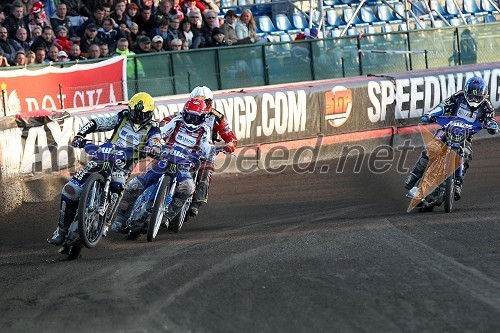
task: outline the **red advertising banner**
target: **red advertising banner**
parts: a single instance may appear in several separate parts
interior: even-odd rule
[[[122,57],[114,57],[98,63],[87,64],[83,63],[64,68],[51,66],[38,70],[20,69],[0,72],[0,115],[14,115],[22,112],[38,110],[57,110],[84,107],[114,103],[127,99],[126,82],[126,60]]]

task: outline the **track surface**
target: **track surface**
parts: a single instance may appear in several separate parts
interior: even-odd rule
[[[405,212],[409,203],[402,184],[405,175],[397,172],[394,165],[386,174],[369,173],[366,159],[360,173],[353,173],[355,159],[349,159],[342,174],[334,171],[340,161],[330,161],[328,173],[319,173],[320,162],[314,173],[300,174],[289,169],[279,174],[259,172],[248,175],[218,175],[212,185],[209,204],[204,207],[199,217],[187,223],[179,234],[168,233],[162,229],[155,243],[147,243],[144,236],[135,242],[127,241],[120,235],[112,234],[93,250],[84,249],[80,260],[69,262],[57,252],[57,248],[44,242],[56,225],[58,202],[28,203],[13,213],[2,217],[0,239],[0,332],[390,332],[498,332],[500,328],[500,179],[499,139],[476,141],[472,166],[466,179],[463,199],[456,204],[454,213],[446,214],[441,206],[431,213]],[[404,167],[411,167],[417,155],[417,150],[409,155]]]

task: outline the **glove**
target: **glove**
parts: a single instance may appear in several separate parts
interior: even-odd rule
[[[83,148],[87,142],[87,140],[81,136],[78,135],[74,137],[71,143],[72,146],[76,148]]]
[[[224,149],[224,152],[231,153],[232,153],[236,150],[235,149],[234,145],[230,143],[230,144],[225,145],[223,149]]]
[[[487,130],[489,134],[495,134],[497,133],[499,128],[498,129],[498,124],[494,121],[488,121],[486,124]]]
[[[434,121],[433,117],[429,116],[431,115],[425,114],[421,117],[421,121],[424,123],[429,123],[434,122]]]
[[[144,152],[149,155],[153,156],[157,156],[161,155],[161,148],[157,146],[148,146],[144,148]]]

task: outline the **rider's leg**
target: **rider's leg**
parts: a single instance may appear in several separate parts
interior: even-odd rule
[[[405,180],[405,188],[409,190],[413,188],[417,182],[421,179],[427,167],[429,162],[429,158],[426,152],[427,151],[422,151],[419,158]]]
[[[78,185],[74,183],[73,179],[64,185],[61,195],[60,211],[59,216],[58,226],[51,238],[47,239],[47,242],[54,245],[62,245],[68,233],[68,229],[72,222],[74,221],[78,207],[80,194],[81,194],[81,189]]]
[[[172,219],[179,213],[187,199],[194,193],[195,189],[195,185],[190,173],[186,172],[182,172],[182,177],[177,186],[176,191],[172,199],[171,207],[170,208],[165,216],[168,221],[174,220]]]
[[[195,193],[193,195],[193,200],[188,212],[189,216],[196,216],[198,213],[202,203],[207,203],[208,197],[208,191],[214,170],[214,166],[213,163],[208,163],[199,170],[198,179],[198,183],[196,187]]]
[[[461,197],[461,193],[463,186],[463,182],[467,171],[469,167],[469,163],[472,159],[472,142],[470,138],[465,141],[464,154],[464,162],[462,168],[462,176],[457,176],[455,180],[455,200],[459,200]]]

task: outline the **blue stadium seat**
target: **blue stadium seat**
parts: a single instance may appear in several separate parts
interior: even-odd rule
[[[456,6],[453,0],[445,0],[445,9],[449,14],[454,16],[455,17],[461,16],[460,15],[460,9],[456,7]],[[465,16],[469,16],[472,14],[466,13],[461,13]]]
[[[234,0],[221,0],[220,3],[220,5],[221,11],[225,13],[226,12],[229,10],[233,10],[238,14],[242,13],[241,12],[241,9],[238,8]]]
[[[292,37],[288,34],[284,34],[280,35],[280,41],[283,42],[288,42],[293,41]],[[291,46],[293,46],[289,43],[285,44],[282,44],[282,46],[283,50],[289,52],[291,50]]]
[[[344,8],[343,11],[343,16],[344,20],[346,23],[346,25],[353,16],[354,18],[351,24],[357,27],[365,27],[369,25],[368,23],[364,23],[357,15],[354,15],[355,9],[353,8]]]
[[[248,6],[250,6],[254,4],[253,0],[237,0],[237,3],[238,7],[247,6],[247,8],[251,8]]]
[[[281,31],[287,32],[289,34],[294,34],[300,32],[300,29],[296,29],[291,23],[287,16],[284,14],[276,14],[275,18],[276,28]]]
[[[360,10],[360,16],[362,21],[366,23],[368,23],[374,26],[378,26],[386,24],[385,23],[385,22],[376,17],[371,7],[367,7],[363,6]]]
[[[484,23],[496,22],[497,21],[496,17],[492,14],[488,14],[484,16]]]
[[[266,15],[264,15],[256,17],[256,21],[259,31],[267,33],[272,35],[276,35],[283,34],[284,32],[277,29],[274,25],[270,17]]]
[[[292,18],[293,26],[297,29],[303,30],[308,27],[308,22],[303,14],[302,14],[298,12],[292,14]]]
[[[455,18],[450,19],[449,24],[450,22],[450,25],[454,26],[458,26],[462,25],[462,20],[458,18],[454,17]]]
[[[434,11],[438,13],[446,19],[449,19],[453,17],[454,16],[450,14],[445,10],[440,1],[436,0],[431,0],[430,4],[430,8]]]
[[[394,17],[396,17],[396,19],[400,19],[404,20],[406,19],[406,15],[405,11],[406,9],[405,4],[401,2],[396,2],[398,3],[394,3]]]
[[[422,1],[413,1],[411,4],[411,8],[415,15],[420,18],[429,18],[428,10],[427,9],[425,5]]]
[[[464,13],[465,12],[471,14],[472,14],[475,16],[480,16],[488,14],[488,12],[481,9],[479,7],[475,0],[463,0]]]
[[[435,28],[439,28],[446,27],[447,26],[445,22],[443,20],[439,19],[435,19],[434,22],[434,26]]]
[[[481,0],[480,5],[482,10],[487,12],[490,13],[498,13],[498,12],[488,0]]]
[[[400,19],[396,19],[394,16],[390,7],[384,4],[382,4],[378,6],[377,11],[378,17],[381,21],[385,21],[386,23],[397,24],[402,22],[402,20]]]
[[[342,1],[338,0],[324,0],[323,2],[324,6],[332,7],[336,8],[340,8],[347,7],[348,5],[343,3]]]
[[[328,29],[341,28],[345,27],[346,23],[338,13],[335,9],[328,9],[326,12],[326,21]]]

